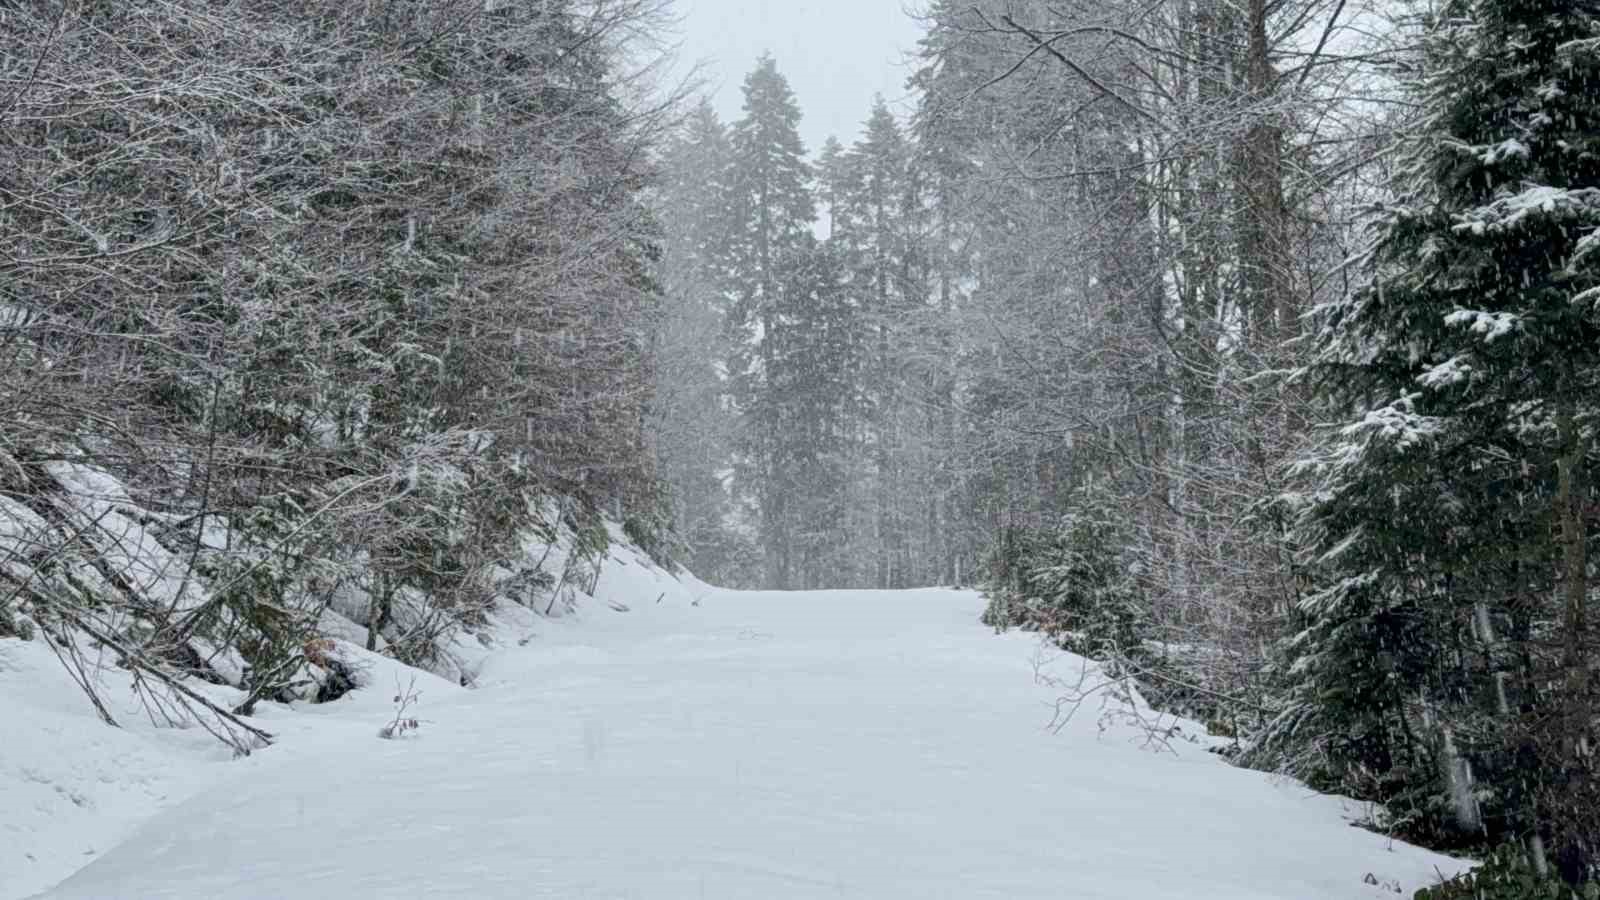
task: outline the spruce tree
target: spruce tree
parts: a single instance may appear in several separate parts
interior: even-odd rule
[[[1290,644],[1298,694],[1263,743],[1263,751],[1318,763],[1300,769],[1385,799],[1417,832],[1552,840],[1563,875],[1580,880],[1600,849],[1600,797],[1595,770],[1588,513],[1595,497],[1594,429],[1600,402],[1600,186],[1600,4],[1565,0],[1452,0],[1431,21],[1417,97],[1424,111],[1376,226],[1368,287],[1326,308],[1316,373],[1325,397],[1346,413],[1346,424],[1312,464],[1323,483],[1305,505],[1300,527],[1318,584],[1301,607],[1308,627]]]
[[[915,155],[914,163],[924,182],[926,226],[918,242],[927,264],[930,308],[925,332],[930,353],[940,363],[932,374],[927,407],[933,417],[930,441],[938,460],[929,478],[937,506],[930,529],[931,552],[936,558],[935,580],[956,585],[973,570],[979,544],[988,538],[976,512],[976,493],[962,461],[964,418],[957,410],[962,398],[958,389],[967,369],[961,351],[959,316],[966,286],[975,272],[970,233],[976,170],[973,149],[979,111],[975,105],[955,102],[983,83],[973,57],[950,32],[956,4],[939,0],[930,7],[931,26],[919,45],[920,66],[907,83],[921,94],[909,128]]]
[[[880,96],[875,102],[861,138],[851,147],[849,163],[855,174],[850,208],[855,226],[852,231],[858,259],[857,278],[874,334],[873,361],[866,393],[871,402],[876,524],[876,585],[881,588],[906,586],[907,553],[906,538],[907,522],[906,501],[900,484],[905,466],[902,373],[897,328],[907,313],[914,290],[910,270],[911,243],[904,232],[914,199],[911,183],[910,149],[895,119]]]
[[[729,273],[731,218],[731,146],[726,129],[707,100],[703,100],[665,148],[662,157],[660,190],[654,210],[662,226],[662,254],[655,271],[662,288],[663,314],[655,339],[655,402],[651,408],[659,472],[670,488],[676,532],[686,548],[685,564],[700,576],[726,586],[742,585],[751,577],[751,547],[736,525],[739,515],[722,475],[733,463],[733,419],[724,402],[728,388],[721,372],[729,352],[724,324],[732,292]]]
[[[785,425],[774,445],[777,453],[772,489],[784,492],[790,523],[788,552],[792,561],[794,586],[814,588],[864,583],[858,562],[861,538],[850,526],[856,471],[859,387],[863,374],[865,329],[859,320],[859,309],[845,279],[841,261],[829,244],[816,242],[795,257],[782,282],[778,313],[786,324],[773,343],[765,402]]]
[[[835,137],[829,136],[819,153],[816,167],[818,199],[821,203],[829,241],[839,242],[847,238],[851,229],[850,211],[848,202],[853,192],[852,180],[854,175],[846,149]]]
[[[792,545],[797,529],[792,467],[793,411],[773,388],[782,384],[774,372],[784,364],[784,350],[793,321],[781,313],[786,277],[798,277],[815,241],[812,230],[816,212],[811,191],[812,173],[798,129],[801,112],[788,84],[770,56],[763,56],[744,82],[744,115],[732,128],[731,210],[730,274],[738,288],[728,321],[734,353],[729,357],[734,399],[743,419],[741,481],[760,509],[759,535],[766,557],[767,583],[773,587],[787,587],[795,570]]]

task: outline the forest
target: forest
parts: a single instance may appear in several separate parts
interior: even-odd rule
[[[1428,896],[1517,898],[1600,890],[1600,590],[1600,1],[1571,0],[935,0],[914,11],[923,35],[907,63],[907,95],[863,108],[860,132],[807,148],[782,58],[760,55],[742,81],[742,114],[725,122],[694,81],[669,76],[673,11],[667,0],[157,0],[0,0],[0,514],[0,635],[48,642],[104,718],[87,648],[110,648],[159,706],[209,706],[192,679],[236,685],[247,699],[207,720],[242,753],[270,738],[251,718],[257,703],[337,692],[341,673],[321,642],[335,632],[397,659],[468,681],[453,653],[502,601],[554,615],[619,539],[717,586],[756,589],[979,587],[987,599],[981,627],[1032,630],[1129,678],[1151,702],[1230,739],[1229,760],[1374,804],[1367,828],[1489,862]]]

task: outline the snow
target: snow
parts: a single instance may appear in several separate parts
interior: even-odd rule
[[[100,692],[123,728],[109,728],[96,719],[76,686],[43,643],[0,638],[0,899],[23,897],[54,884],[127,837],[153,813],[232,773],[224,761],[230,756],[212,738],[197,730],[155,732],[125,689]]]
[[[1489,343],[1513,331],[1521,326],[1521,317],[1514,313],[1502,311],[1486,311],[1463,309],[1456,309],[1444,317],[1445,324],[1452,326],[1466,326],[1474,333],[1483,335],[1485,342]]]
[[[1508,159],[1527,159],[1531,154],[1529,147],[1518,139],[1508,139],[1479,149],[1479,155],[1481,162],[1485,165],[1495,165],[1501,161]]]
[[[1529,183],[1524,185],[1520,191],[1499,196],[1489,203],[1458,216],[1459,221],[1453,226],[1456,231],[1477,235],[1511,231],[1520,226],[1524,220],[1536,216],[1585,217],[1600,213],[1600,189],[1590,188],[1575,189]]]
[[[1342,427],[1340,434],[1347,438],[1359,438],[1365,435],[1375,435],[1394,442],[1398,449],[1404,450],[1437,433],[1439,426],[1438,419],[1416,413],[1413,408],[1417,394],[1407,394],[1386,405],[1367,411],[1361,421]]]
[[[23,504],[0,493],[0,563],[10,562],[15,559],[27,557],[37,550],[40,539],[49,529],[45,520]]]
[[[130,497],[126,487],[114,476],[89,466],[57,461],[45,467],[62,490],[55,501],[111,571],[117,571],[134,592],[160,605],[181,610],[193,609],[204,601],[203,593],[190,577],[186,555],[170,552],[145,523],[169,519],[137,505]]]
[[[1457,355],[1439,364],[1428,368],[1417,379],[1423,386],[1435,389],[1451,387],[1469,380],[1473,373],[1471,357],[1466,355]]]
[[[1573,268],[1588,255],[1600,248],[1600,227],[1595,227],[1584,234],[1575,244],[1572,258],[1569,262],[1569,268]]]
[[[64,874],[74,857],[89,864],[43,897],[240,900],[289,896],[476,898],[1112,898],[1382,898],[1395,893],[1364,878],[1413,890],[1463,863],[1406,846],[1346,823],[1361,810],[1279,779],[1230,767],[1198,744],[1174,741],[1175,752],[1145,750],[1142,732],[1087,708],[1052,734],[1050,691],[1034,682],[1035,641],[977,626],[981,597],[962,591],[736,593],[673,577],[633,556],[605,567],[597,602],[562,620],[541,620],[524,640],[484,659],[476,690],[421,681],[420,732],[399,741],[374,736],[393,713],[389,689],[363,691],[323,706],[261,707],[279,743],[241,762],[195,764],[195,749],[171,736],[98,727],[80,708],[61,708],[23,729],[25,766],[63,750],[38,780],[20,774],[12,740],[0,746],[0,787],[31,792],[0,803],[6,851],[44,859],[32,871],[0,859],[0,900],[14,900]],[[409,676],[397,663],[370,655],[374,685]],[[125,841],[130,807],[160,810]],[[94,809],[76,813],[55,787],[84,791]],[[11,705],[17,672],[2,671],[0,703]],[[1069,680],[1078,658],[1062,655],[1052,665]],[[36,646],[0,641],[38,665]]]

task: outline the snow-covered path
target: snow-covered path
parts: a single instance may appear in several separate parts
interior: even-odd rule
[[[427,720],[415,740],[380,741],[382,703],[279,715],[280,746],[237,764],[212,787],[168,809],[46,896],[63,900],[268,900],[272,898],[854,898],[1139,898],[1380,898],[1395,892],[1362,883],[1367,872],[1411,891],[1460,864],[1346,825],[1339,802],[1230,766],[1192,745],[1176,755],[1143,750],[1121,729],[1101,733],[1088,709],[1058,734],[1047,732],[1050,693],[1033,682],[1034,641],[1022,635],[996,637],[975,623],[982,601],[969,591],[904,592],[709,593],[699,605],[642,602],[631,612],[590,611],[584,621],[550,624],[526,645],[493,658],[478,691],[424,693],[418,714]]]

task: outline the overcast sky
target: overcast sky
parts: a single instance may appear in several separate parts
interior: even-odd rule
[[[907,111],[905,54],[915,49],[921,25],[905,12],[905,0],[677,0],[676,8],[682,19],[682,59],[705,62],[708,88],[723,119],[730,122],[741,115],[741,84],[761,53],[769,50],[793,89],[804,115],[801,130],[808,151],[815,154],[830,133],[848,145],[856,138],[875,94],[880,92],[902,119]]]

